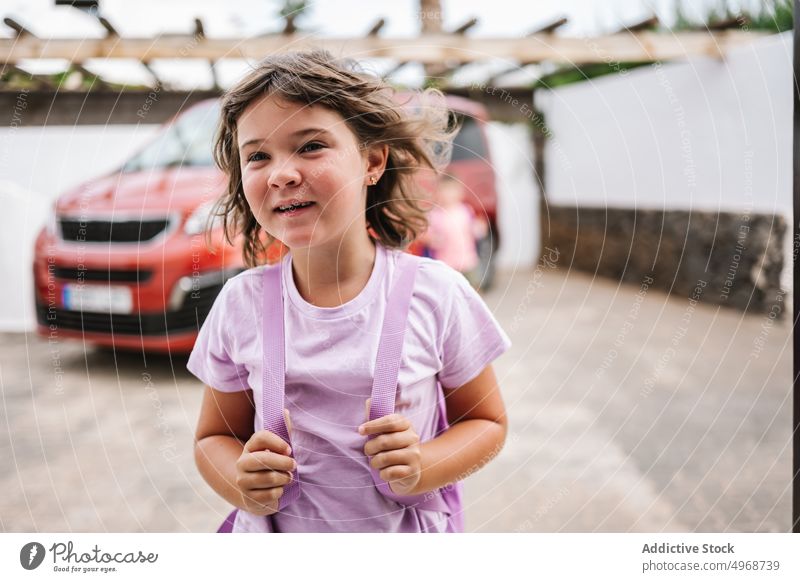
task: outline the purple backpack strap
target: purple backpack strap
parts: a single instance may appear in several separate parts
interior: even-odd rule
[[[261,408],[263,420],[262,427],[278,435],[291,446],[290,437],[283,412],[285,407],[285,351],[281,262],[276,266],[264,268],[263,289],[262,330],[263,354],[262,397]],[[284,490],[279,503],[279,511],[298,498],[300,493],[298,470],[293,471],[293,480]],[[237,514],[239,510],[235,509],[223,522],[216,533],[232,533]],[[273,531],[270,517],[266,516],[267,530]]]
[[[219,527],[216,533],[232,533],[236,516],[239,509],[234,509],[227,517]]]
[[[369,421],[394,413],[398,376],[409,309],[418,265],[404,252],[398,259],[398,274],[395,278],[395,284],[389,296],[376,359],[369,414]]]
[[[397,273],[394,286],[390,292],[378,349],[370,404],[369,419],[373,420],[394,413],[395,401],[405,333],[407,326],[409,310],[419,259],[406,253],[399,253],[398,258]],[[374,483],[381,493],[392,500],[421,509],[433,510],[453,514],[455,509],[449,506],[441,491],[437,491],[415,496],[405,496],[394,493],[387,482],[380,478],[379,471],[370,467]],[[446,428],[446,417],[442,420],[441,413],[443,401],[440,393],[439,398],[440,428]]]
[[[290,436],[285,421],[284,413],[285,405],[285,356],[283,298],[282,287],[282,260],[277,266],[266,268],[264,272],[263,313],[262,326],[263,355],[262,402],[263,428],[276,434],[291,446]],[[280,499],[279,510],[283,509],[299,497],[300,489],[298,470],[294,469],[292,482],[286,486]]]

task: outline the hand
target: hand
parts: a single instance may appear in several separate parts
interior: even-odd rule
[[[363,451],[370,458],[370,466],[379,471],[380,478],[388,482],[391,490],[398,495],[411,495],[420,482],[422,467],[419,437],[408,418],[396,413],[367,422],[359,427],[359,433],[363,435],[380,435],[367,441]]]
[[[292,481],[291,471],[297,466],[295,460],[289,456],[291,452],[289,445],[281,438],[271,431],[263,430],[255,432],[245,444],[242,454],[236,462],[236,485],[242,496],[241,508],[256,515],[264,516],[277,513],[279,505],[279,500],[284,491],[284,486]],[[287,426],[291,435],[291,426],[288,410],[285,411]]]

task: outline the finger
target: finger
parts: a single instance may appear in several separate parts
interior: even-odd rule
[[[370,461],[370,466],[374,469],[379,470],[396,465],[410,465],[410,456],[407,448],[402,449],[382,452],[372,457]]]
[[[245,491],[253,491],[288,485],[292,481],[292,477],[290,473],[274,471],[262,471],[255,473],[248,473],[239,479],[238,486]]]
[[[395,465],[384,469],[379,472],[379,475],[381,479],[387,482],[406,478],[412,475],[413,470],[410,466],[404,465]]]
[[[254,472],[267,470],[288,471],[294,471],[296,464],[294,458],[269,451],[255,451],[246,456],[241,465],[242,470],[249,472]]]
[[[371,397],[366,399],[365,404],[365,423],[369,421],[370,410],[371,402]]]
[[[416,434],[411,431],[404,431],[406,432],[384,434],[370,440],[365,444],[364,451],[367,456],[373,456],[385,451],[401,449],[418,443],[419,440]]]
[[[411,423],[407,418],[399,414],[395,413],[364,423],[358,429],[359,433],[365,435],[378,434],[390,432],[399,432],[411,428]]]
[[[291,449],[287,443],[280,437],[271,431],[263,430],[255,433],[246,443],[244,449],[249,452],[267,450],[287,455],[291,453]]]
[[[280,498],[284,491],[284,487],[271,487],[273,488],[268,488],[252,490],[248,492],[248,497],[257,503],[265,505]]]

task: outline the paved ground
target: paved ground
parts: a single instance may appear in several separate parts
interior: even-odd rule
[[[635,285],[617,283],[574,272],[546,267],[501,275],[498,286],[486,298],[514,342],[514,348],[496,363],[512,424],[506,447],[493,463],[467,480],[467,528],[472,531],[786,531],[790,528],[791,346],[788,319],[782,321],[704,305]],[[0,460],[0,531],[211,531],[227,509],[198,476],[192,460],[191,441],[202,388],[185,370],[185,360],[123,355],[66,342],[51,344],[30,334],[0,334]]]

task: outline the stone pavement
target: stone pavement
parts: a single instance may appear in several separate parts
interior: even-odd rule
[[[545,263],[535,269],[500,274],[497,287],[485,297],[515,344],[495,365],[509,413],[510,429],[506,446],[494,461],[466,481],[468,531],[530,532],[655,531],[789,531],[791,511],[791,339],[789,319],[746,314],[649,289],[648,284],[621,284],[574,271],[560,270]],[[0,531],[212,532],[227,509],[198,475],[193,463],[192,438],[203,387],[185,371],[185,359],[115,353],[65,341],[50,343],[31,334],[0,334],[0,460]],[[698,288],[698,293],[719,293],[709,288]]]

